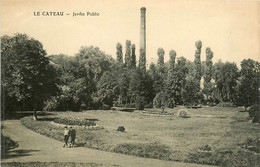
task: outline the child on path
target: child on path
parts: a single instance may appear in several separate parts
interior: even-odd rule
[[[64,143],[63,147],[68,146],[69,132],[69,131],[67,127],[68,126],[63,127],[65,128],[64,131],[64,139],[65,145]]]
[[[71,140],[70,147],[74,147],[75,143],[76,131],[74,128],[70,127],[70,134]]]

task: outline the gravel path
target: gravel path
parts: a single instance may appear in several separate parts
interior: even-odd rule
[[[11,150],[7,153],[6,157],[1,160],[1,162],[59,162],[71,162],[90,163],[94,163],[110,165],[141,167],[147,166],[152,167],[166,167],[170,166],[179,167],[198,167],[203,165],[183,163],[179,162],[169,161],[165,161],[153,159],[142,158],[102,151],[82,147],[72,148],[63,148],[63,143],[39,134],[32,131],[21,125],[20,120],[9,120],[1,122],[3,127],[2,132],[4,136],[8,136],[19,144],[19,147]]]

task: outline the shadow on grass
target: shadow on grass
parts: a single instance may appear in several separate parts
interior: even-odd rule
[[[53,121],[59,117],[39,117],[38,116],[37,121]]]
[[[20,149],[18,150],[10,150],[0,156],[2,157],[0,158],[5,159],[16,158],[22,156],[30,156],[32,152],[37,152],[41,150],[28,150]]]

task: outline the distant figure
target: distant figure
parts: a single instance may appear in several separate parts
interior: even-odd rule
[[[67,146],[68,147],[69,131],[67,126],[63,127],[65,128],[64,131],[64,139],[65,145],[64,143],[63,147]]]
[[[76,130],[71,127],[70,126],[69,135],[71,139],[70,147],[74,147],[75,145],[76,131]]]

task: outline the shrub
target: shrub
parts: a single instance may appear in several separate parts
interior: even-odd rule
[[[179,110],[177,115],[182,118],[190,118],[189,114],[188,114],[187,110],[181,109]]]
[[[155,108],[159,108],[166,107],[166,102],[167,104],[166,99],[166,94],[163,92],[159,92],[155,97],[153,100],[153,107]]]
[[[249,115],[252,119],[253,117],[253,123],[256,123],[260,121],[260,104],[254,104],[256,105],[251,106],[248,111],[249,113]]]
[[[110,110],[111,109],[109,105],[105,104],[102,104],[102,110]]]
[[[81,119],[70,117],[66,117],[62,118],[58,118],[54,119],[54,122],[57,123],[67,125],[71,125],[86,126],[94,126],[97,124],[92,120],[85,119]]]
[[[117,132],[118,131],[124,132],[125,130],[124,126],[120,126],[117,128]]]
[[[45,111],[55,111],[57,109],[58,105],[59,105],[56,97],[51,97],[51,98],[44,102],[45,106],[43,109]]]
[[[234,107],[235,105],[231,102],[219,102],[221,103],[217,104],[217,107]]]

